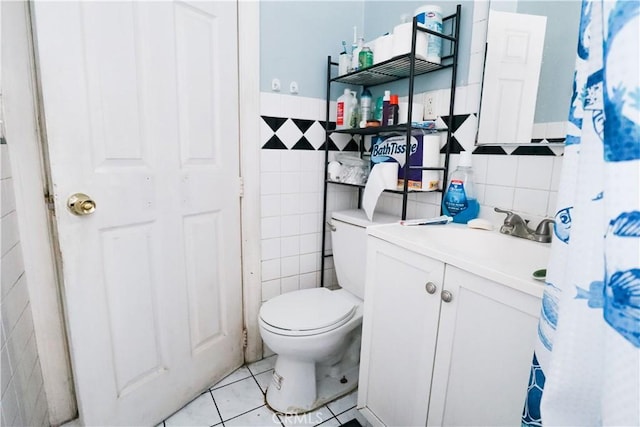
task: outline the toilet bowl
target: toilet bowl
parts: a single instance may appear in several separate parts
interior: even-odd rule
[[[334,265],[341,289],[333,291],[323,288],[305,289],[284,294],[269,300],[262,305],[259,316],[259,328],[263,341],[277,356],[273,375],[267,390],[266,398],[268,406],[281,413],[298,414],[310,411],[357,388],[366,262],[366,226],[395,222],[399,219],[385,215],[375,215],[373,222],[367,220],[362,209],[333,212],[331,222]]]

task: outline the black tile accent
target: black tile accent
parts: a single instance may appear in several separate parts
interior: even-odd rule
[[[312,126],[315,121],[316,120],[296,119],[292,119],[295,125],[299,128],[302,133],[304,133]]]
[[[505,155],[507,154],[505,150],[501,147],[499,146],[477,146],[473,152],[473,154],[484,154],[501,155]]]
[[[450,141],[451,146],[450,150],[450,154],[458,154],[461,152],[465,151],[464,149],[454,136],[452,137]],[[441,149],[440,152],[442,154],[446,153],[447,145],[446,143]]]
[[[526,155],[547,156],[555,156],[555,154],[549,147],[539,146],[520,146],[513,151],[510,155]]]
[[[261,116],[262,118],[269,127],[275,132],[288,120],[287,118],[275,117],[265,116]]]
[[[345,423],[340,425],[340,427],[362,427],[356,418],[353,419]]]
[[[335,130],[336,128],[336,122],[329,122],[329,125],[328,130]],[[321,128],[325,128],[326,122],[327,121],[318,121],[318,123],[323,127]]]
[[[303,136],[296,143],[291,149],[294,150],[315,150],[315,149],[309,141]]]
[[[328,141],[329,145],[329,151],[340,151],[331,138],[330,137]],[[317,149],[320,150],[324,150],[325,148],[325,143],[324,143]]]
[[[287,148],[283,142],[275,135],[274,135],[263,145],[262,149],[282,149],[286,150]]]
[[[357,152],[361,151],[360,150],[358,142],[352,138],[347,144],[342,151]]]
[[[455,115],[453,116],[453,120],[452,133],[456,131],[464,122],[471,114],[464,114],[460,115]],[[449,116],[442,116],[441,118],[444,123],[449,127],[450,119],[449,121]]]
[[[566,138],[559,138],[539,139],[531,139],[532,145],[522,145],[514,149],[510,147],[506,150],[502,147],[497,145],[487,146],[478,146],[473,149],[473,154],[506,155],[536,155],[553,156],[557,155],[544,143],[564,143]],[[264,149],[316,150],[304,135],[289,149],[275,133],[262,147]],[[455,131],[471,116],[476,114],[453,115],[453,123],[450,154],[457,154],[465,150],[460,142],[456,137]],[[326,122],[320,120],[316,121],[304,119],[290,118],[293,122],[303,134],[316,122],[324,128]],[[260,116],[274,133],[289,119],[280,117]],[[351,135],[351,138],[342,151],[353,152],[360,152],[360,146],[358,136]],[[340,151],[334,141],[329,137],[329,151]],[[329,122],[329,130],[335,130],[335,122]],[[443,116],[442,120],[447,124],[449,123],[449,116]],[[317,150],[324,151],[324,142]],[[446,145],[439,152],[446,153]],[[5,139],[0,139],[0,144],[6,144]],[[366,150],[370,152],[370,147]],[[564,155],[560,152],[559,156]]]
[[[5,144],[7,144],[5,137],[0,137],[0,145]]]

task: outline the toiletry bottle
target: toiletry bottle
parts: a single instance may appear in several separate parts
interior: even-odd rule
[[[364,45],[364,38],[360,37],[358,41],[357,47],[353,50],[352,55],[352,71],[358,71],[359,69],[359,54],[362,49]]]
[[[373,116],[374,120],[376,120],[381,123],[382,123],[383,109],[383,97],[379,97],[376,99],[375,110]]]
[[[382,112],[382,126],[386,126],[388,125],[389,113],[390,97],[391,97],[390,91],[386,90],[385,90],[383,99]]]
[[[360,120],[359,117],[359,110],[358,106],[357,93],[354,91],[350,91],[351,99],[351,106],[348,117],[349,117],[348,128],[358,128]]]
[[[344,94],[337,98],[336,117],[336,129],[344,129],[348,128],[348,122],[350,118],[351,98],[351,91],[348,89],[344,89]]]
[[[393,125],[397,125],[399,120],[399,110],[398,95],[394,94],[390,96],[390,102],[388,107],[389,109],[388,117],[388,121],[387,125],[389,126]]]
[[[479,204],[476,197],[473,179],[471,152],[465,151],[460,153],[460,160],[459,165],[451,175],[446,192],[443,197],[442,207],[444,214],[453,217],[453,222],[458,223],[465,224],[472,219],[477,218],[479,211]]]
[[[367,46],[365,46],[360,50],[359,55],[359,69],[361,70],[372,66],[373,64],[373,53],[371,49]]]
[[[361,118],[360,127],[366,127],[366,122],[372,120],[372,96],[370,91],[366,88],[364,88],[361,95],[360,101],[361,109],[360,108],[361,114]]]

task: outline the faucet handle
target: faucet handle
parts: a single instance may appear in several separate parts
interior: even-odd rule
[[[514,225],[516,221],[514,220],[517,218],[521,220],[519,221],[522,221],[520,217],[516,214],[515,214],[511,211],[501,209],[497,207],[494,207],[494,211],[500,213],[506,214],[507,216],[504,221],[505,226],[506,225]]]

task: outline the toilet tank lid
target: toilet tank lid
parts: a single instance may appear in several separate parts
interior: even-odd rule
[[[352,317],[358,307],[353,302],[325,288],[314,288],[285,293],[270,300],[261,305],[260,316],[263,321],[276,328],[293,331],[310,331],[325,328],[344,321]]]
[[[367,227],[373,225],[377,225],[393,223],[400,221],[400,218],[392,215],[381,213],[374,213],[372,222],[367,218],[363,209],[351,209],[349,210],[336,211],[332,212],[332,218],[340,221],[362,227]]]

